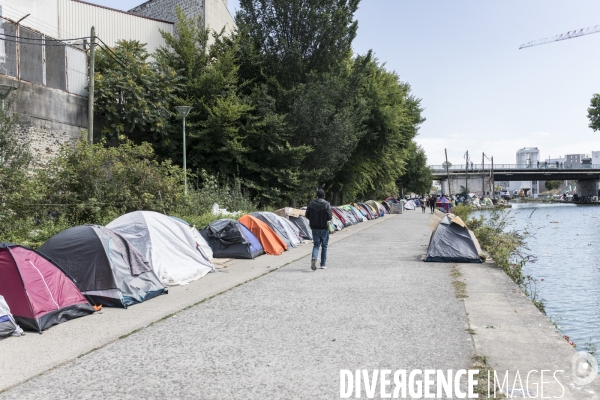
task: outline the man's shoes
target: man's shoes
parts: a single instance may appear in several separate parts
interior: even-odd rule
[[[321,266],[318,268],[322,269],[326,269],[328,267],[325,266]]]
[[[316,267],[316,259],[311,259],[311,268],[314,272],[317,268]]]

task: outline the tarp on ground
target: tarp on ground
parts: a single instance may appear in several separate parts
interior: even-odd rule
[[[460,218],[450,215],[446,215],[440,222],[431,238],[425,262],[445,262],[468,263],[481,263],[482,261],[479,255],[479,246],[472,232],[468,230],[464,223]]]
[[[313,240],[312,231],[309,220],[305,216],[293,217],[290,214],[289,219],[299,230],[302,238],[306,240]]]
[[[56,264],[41,254],[31,249],[17,245],[0,243],[0,293],[4,298],[15,320],[22,328],[40,332],[54,325],[76,318],[91,314],[95,311],[70,277],[65,274]]]
[[[23,332],[15,320],[13,316],[10,311],[10,309],[3,296],[0,295],[0,339],[2,339],[11,336],[20,336]]]
[[[190,227],[174,219],[160,213],[149,211],[138,211],[122,215],[106,226],[125,237],[150,263],[155,273],[163,285],[167,286],[174,285],[183,285],[201,278],[215,269],[209,261],[211,257],[203,250],[207,245],[203,245],[204,240],[200,235],[196,235]]]
[[[153,298],[165,293],[165,288],[154,272],[148,260],[123,236],[107,228],[96,225],[82,225],[69,228],[52,237],[39,248],[40,252],[55,262],[75,280],[83,294],[95,305],[124,308]]]
[[[259,241],[263,248],[266,254],[273,255],[279,255],[288,248],[283,239],[279,236],[265,223],[252,215],[247,214],[240,217],[238,221],[248,228]]]
[[[259,241],[251,232],[251,231],[238,221],[230,219],[221,219],[211,223],[204,229],[200,233],[212,249],[214,258],[226,258],[253,259],[265,253]]]

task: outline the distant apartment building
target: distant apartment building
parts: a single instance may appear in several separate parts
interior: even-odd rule
[[[595,165],[600,165],[600,151],[592,151],[591,154],[592,164]]]
[[[583,154],[567,154],[565,157],[566,161],[565,162],[565,166],[568,167],[582,164],[584,159],[586,159],[591,158],[589,154],[585,154],[581,153]]]
[[[538,162],[540,159],[540,153],[538,147],[527,147],[521,149],[516,152],[516,164],[521,168],[537,168]],[[509,184],[509,189],[513,195],[515,191],[518,193],[522,190],[530,197],[537,198],[540,190],[538,181],[511,181]]]

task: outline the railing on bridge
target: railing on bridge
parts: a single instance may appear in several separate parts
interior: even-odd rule
[[[507,170],[584,170],[589,169],[596,170],[600,170],[600,164],[567,164],[569,165],[552,163],[545,164],[545,163],[538,164],[494,164],[493,167],[494,171]],[[456,172],[465,171],[471,172],[484,171],[489,171],[492,167],[491,163],[487,163],[484,165],[480,164],[458,165],[452,165],[448,167],[448,171]],[[431,165],[430,167],[434,172],[446,171],[446,165]]]

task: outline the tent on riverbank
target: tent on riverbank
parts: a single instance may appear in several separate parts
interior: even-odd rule
[[[108,228],[124,237],[149,261],[151,266],[163,285],[183,285],[204,277],[208,273],[214,270],[209,260],[213,257],[202,250],[209,247],[200,235],[195,235],[193,230],[189,227],[175,219],[159,213],[150,211],[136,211],[121,216],[107,225]]]
[[[266,254],[273,255],[280,255],[288,248],[285,242],[265,223],[257,218],[256,218],[251,215],[247,214],[240,217],[238,221],[248,228],[259,241],[263,248]]]
[[[40,332],[54,325],[94,313],[95,311],[70,277],[65,274],[55,263],[36,251],[22,246],[4,243],[0,243],[0,291],[16,321],[22,328]]]
[[[265,253],[264,250],[258,239],[253,235],[251,231],[238,221],[230,219],[221,219],[211,223],[204,229],[200,233],[212,249],[214,258],[224,258],[253,259]]]
[[[472,231],[469,230],[460,218],[449,213],[441,219],[431,237],[425,262],[445,262],[468,263],[482,263],[480,255],[481,249],[477,240]]]
[[[39,248],[40,252],[54,261],[76,281],[83,294],[94,304],[102,304],[103,306],[124,308],[153,298],[167,292],[155,274],[148,260],[128,241],[122,236],[106,228],[96,225],[82,225],[69,228],[52,237]]]

